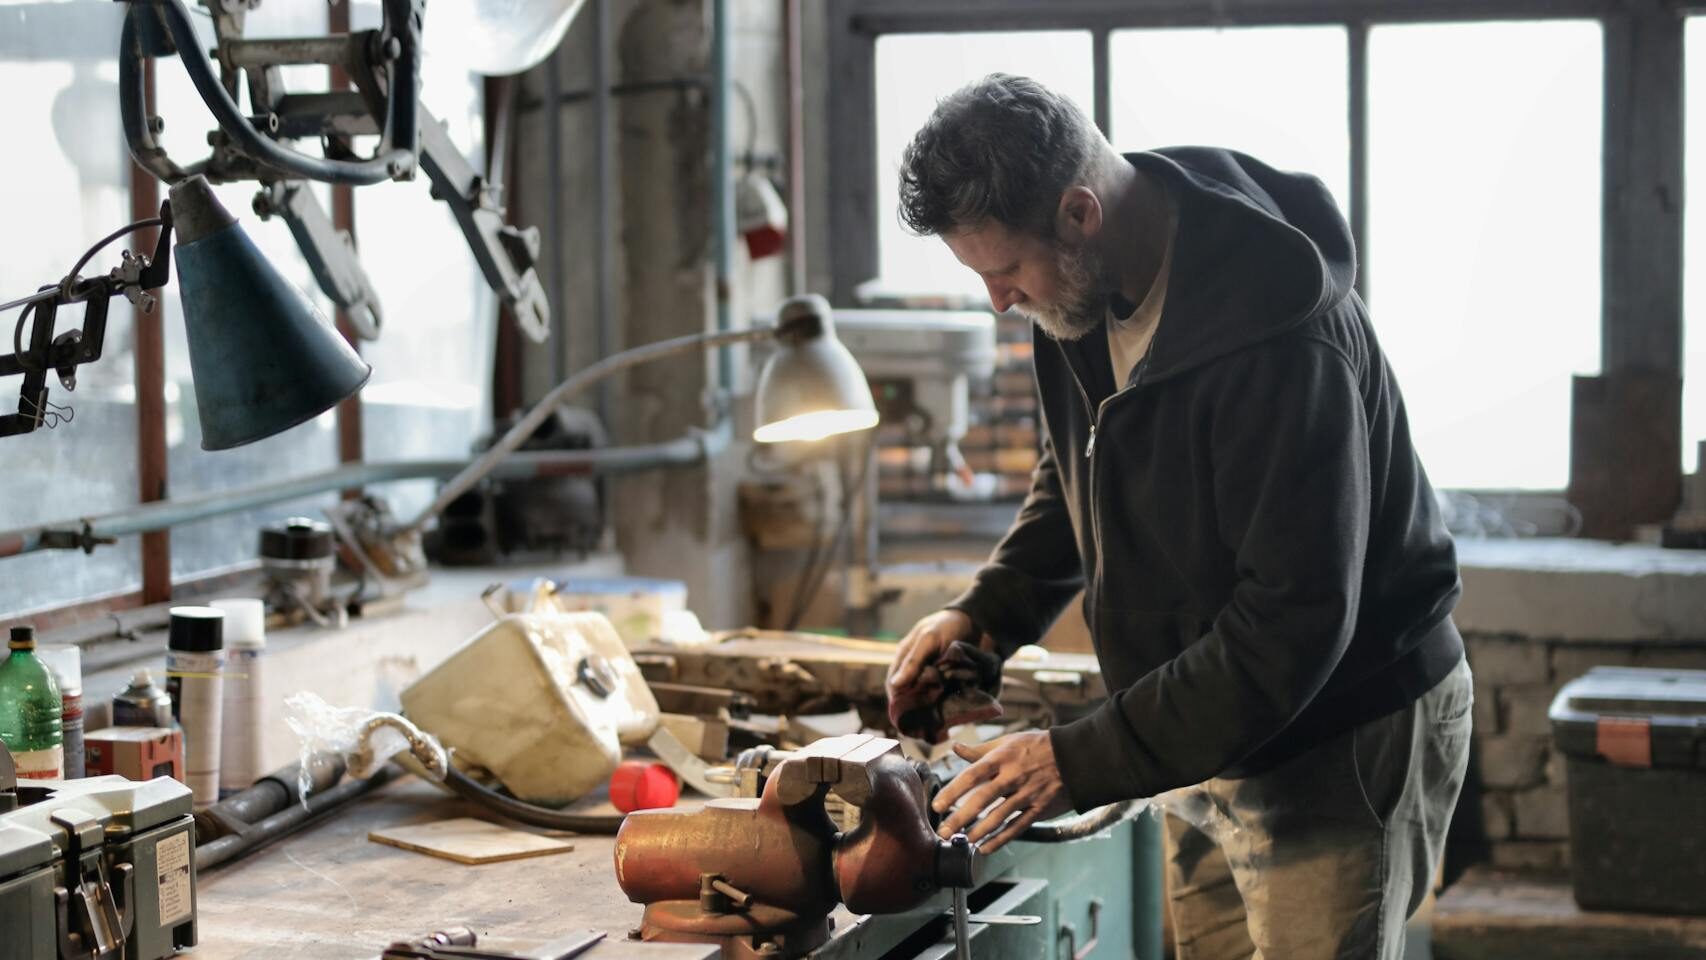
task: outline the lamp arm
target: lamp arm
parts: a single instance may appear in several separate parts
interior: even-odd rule
[[[490,473],[499,463],[516,450],[570,397],[618,372],[664,357],[685,352],[773,338],[777,327],[766,325],[746,329],[694,334],[636,347],[611,355],[569,376],[538,402],[489,449],[467,467],[446,483],[432,503],[404,528],[402,532],[417,532],[433,517]]]

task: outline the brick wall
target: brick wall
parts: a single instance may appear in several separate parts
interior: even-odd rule
[[[1475,677],[1475,735],[1482,788],[1481,807],[1495,866],[1519,870],[1560,871],[1567,868],[1569,823],[1564,759],[1553,747],[1547,709],[1561,686],[1599,665],[1632,666],[1706,670],[1706,639],[1616,642],[1545,639],[1505,633],[1464,632]]]

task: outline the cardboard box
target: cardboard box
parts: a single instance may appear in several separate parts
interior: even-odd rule
[[[115,774],[133,780],[146,781],[163,775],[182,781],[184,776],[183,732],[175,728],[120,726],[87,732],[85,736],[86,772],[88,776]]]

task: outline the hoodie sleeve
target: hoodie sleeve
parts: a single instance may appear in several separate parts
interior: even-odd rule
[[[1229,601],[1197,641],[1080,720],[1054,728],[1050,734],[1065,785],[1076,808],[1084,810],[1118,800],[1148,796],[1211,778],[1256,750],[1297,716],[1325,684],[1352,639],[1370,522],[1370,479],[1367,421],[1357,375],[1349,358],[1332,344],[1300,337],[1281,339],[1235,358],[1211,400],[1209,432],[1214,471],[1212,486],[1221,539],[1235,554],[1237,581]]]
[[[965,613],[979,630],[989,635],[1004,660],[1022,646],[1037,642],[1084,584],[1075,537],[1061,485],[1052,440],[1045,436],[1041,456],[1033,473],[1031,489],[1013,524],[967,591],[947,606]]]

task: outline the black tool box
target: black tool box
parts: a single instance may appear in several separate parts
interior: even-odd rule
[[[1556,746],[1566,756],[1570,815],[1570,861],[1575,900],[1582,908],[1706,915],[1706,671],[1597,667],[1567,685],[1556,695],[1549,712]]]

